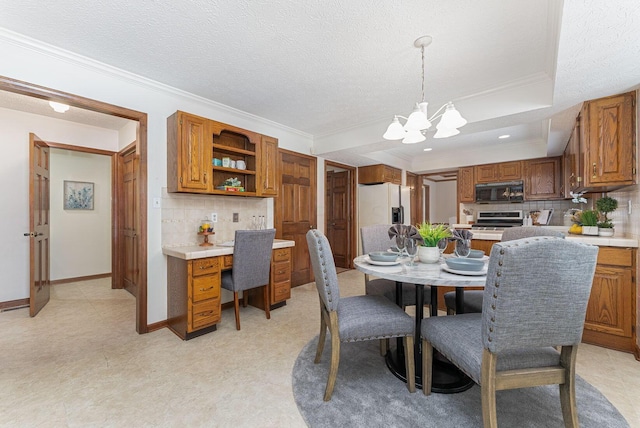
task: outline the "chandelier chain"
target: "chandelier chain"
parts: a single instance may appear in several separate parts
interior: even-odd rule
[[[422,101],[426,101],[425,94],[425,55],[424,51],[425,49],[424,44],[422,47],[421,45],[422,63]]]

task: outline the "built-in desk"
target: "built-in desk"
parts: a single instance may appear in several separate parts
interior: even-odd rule
[[[233,247],[214,246],[210,247],[187,246],[185,247],[163,247],[163,254],[167,255],[167,300],[168,326],[177,335],[185,340],[216,330],[216,326],[221,320],[221,272],[233,267]],[[291,248],[295,245],[294,241],[275,239],[273,247],[269,288],[270,308],[274,309],[286,304],[286,300],[290,298],[291,270]],[[264,309],[265,305],[263,293],[249,291],[245,297],[250,304]]]

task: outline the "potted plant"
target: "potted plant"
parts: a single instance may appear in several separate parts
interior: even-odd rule
[[[606,196],[596,201],[596,206],[598,210],[602,215],[602,217],[598,223],[598,227],[599,229],[598,234],[601,236],[613,236],[614,232],[614,227],[612,221],[608,217],[608,213],[612,212],[616,210],[618,206],[618,202],[616,199]]]
[[[451,232],[446,225],[440,224],[433,224],[426,222],[424,222],[415,226],[423,240],[422,244],[418,250],[418,257],[421,262],[426,263],[437,263],[440,257],[440,252],[437,246],[438,242],[442,239],[452,237]]]
[[[580,215],[580,220],[582,227],[582,235],[598,235],[598,212],[595,210],[583,210]]]

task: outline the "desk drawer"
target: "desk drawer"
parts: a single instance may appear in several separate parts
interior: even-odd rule
[[[279,283],[274,283],[272,288],[273,296],[273,302],[277,302],[289,299],[291,295],[290,281]]]
[[[192,295],[194,303],[204,300],[219,297],[220,293],[220,277],[217,273],[213,275],[195,277],[193,280],[193,286]]]
[[[191,329],[194,330],[219,322],[220,318],[220,303],[219,299],[214,299],[214,300],[192,305],[191,322]]]
[[[223,269],[231,269],[233,266],[233,255],[227,255],[223,256]]]
[[[290,248],[280,248],[282,249],[277,249],[273,250],[272,257],[272,261],[274,262],[289,261],[290,259]]]
[[[291,280],[290,279],[291,274],[290,263],[288,262],[283,262],[279,263],[274,263],[272,266],[272,282],[277,283]]]
[[[192,261],[193,270],[192,275],[195,276],[206,275],[214,273],[219,271],[219,264],[218,257],[208,257],[210,258],[198,259]]]

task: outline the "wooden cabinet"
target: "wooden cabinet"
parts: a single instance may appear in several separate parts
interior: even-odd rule
[[[612,191],[628,185],[637,184],[636,171],[637,164],[636,153],[635,127],[636,113],[636,92],[627,93],[585,102],[580,114],[578,131],[573,138],[579,140],[578,156],[576,162],[580,172],[577,179],[578,184],[576,190],[593,192]],[[575,148],[570,151],[576,152]]]
[[[461,203],[471,203],[475,202],[475,167],[465,167],[463,168],[459,168],[458,173],[457,180],[458,202]]]
[[[215,330],[221,318],[221,295],[220,257],[212,257],[193,260],[185,260],[173,257],[168,257],[168,318],[167,322],[170,329],[184,340]]]
[[[381,164],[377,164],[358,168],[358,184],[372,184],[389,183],[401,185],[402,183],[402,170]]]
[[[278,190],[277,151],[278,143],[277,139],[219,122],[178,111],[167,119],[167,187],[169,192],[201,193],[240,196],[277,196]],[[230,186],[225,182],[233,177],[241,183],[235,186]],[[220,160],[220,164],[214,164],[214,159]],[[228,158],[229,164],[221,163]]]
[[[210,189],[211,175],[209,168],[211,161],[211,155],[210,144],[208,140],[208,120],[197,116],[182,112],[177,112],[168,118],[167,125],[167,147],[168,151],[167,162],[167,186],[169,192],[209,193]]]
[[[564,152],[563,159],[564,193],[564,198],[571,198],[570,192],[578,192],[583,183],[582,170],[582,166],[584,162],[581,158],[580,144],[582,124],[581,116],[580,114],[577,118],[569,140]]]
[[[475,166],[475,177],[477,183],[486,183],[506,181],[522,180],[522,165],[520,161],[515,161],[513,162],[508,162],[482,165]]]
[[[630,352],[634,351],[636,339],[635,324],[636,313],[635,306],[636,299],[635,292],[635,250],[631,248],[600,247],[598,256],[598,260],[589,302],[587,308],[583,337],[583,341],[613,349]]]
[[[291,297],[291,268],[292,264],[291,257],[291,248],[281,248],[273,250],[272,254],[269,289],[270,309],[275,309],[285,305],[287,300]],[[253,306],[264,309],[264,295],[261,288],[248,290],[249,302]]]
[[[562,157],[554,157],[552,158],[544,158],[525,161],[525,174],[524,186],[525,200],[543,200],[564,199],[562,168]]]
[[[277,139],[263,135],[261,138],[260,157],[260,179],[257,190],[258,194],[262,196],[277,196],[279,186],[278,182],[279,174],[277,174],[277,163],[278,141]]]

